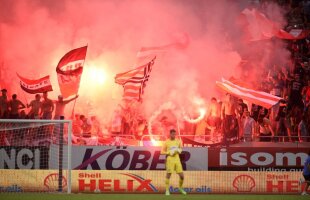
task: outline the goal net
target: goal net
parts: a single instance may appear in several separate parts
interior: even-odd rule
[[[71,152],[71,140],[72,124],[70,120],[18,120],[0,119],[0,192],[21,192],[25,191],[38,192],[71,192]]]

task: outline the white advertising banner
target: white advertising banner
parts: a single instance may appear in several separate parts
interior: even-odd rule
[[[126,147],[104,146],[72,146],[72,169],[81,170],[89,169],[90,170],[165,170],[165,155],[160,155],[161,147]],[[183,152],[180,156],[184,171],[185,170],[204,170],[208,169],[208,148],[183,148]],[[49,164],[51,169],[58,169],[58,160],[50,156],[50,160]],[[50,155],[58,155],[58,148],[52,146],[50,149],[51,150]],[[67,160],[65,160],[68,156],[64,156],[64,169],[66,166]],[[66,146],[63,150],[67,150]],[[66,155],[66,151],[63,152]]]

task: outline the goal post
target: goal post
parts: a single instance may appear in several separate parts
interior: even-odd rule
[[[39,192],[64,192],[71,193],[71,172],[72,132],[72,120],[63,120],[63,118],[59,120],[39,120],[17,119],[0,119],[0,177],[0,192],[24,191]],[[22,189],[17,186],[22,183],[28,187]]]

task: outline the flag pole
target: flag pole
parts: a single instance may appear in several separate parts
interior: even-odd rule
[[[71,115],[71,119],[74,119],[74,111],[76,103],[77,98],[76,100],[75,98],[74,102]]]
[[[26,103],[26,105],[28,105],[28,101],[25,94],[25,91],[22,91],[23,93],[24,98]]]
[[[28,104],[28,100],[27,100],[25,91],[22,90],[23,94],[26,104],[26,108],[25,108],[27,111],[27,115],[29,111]]]

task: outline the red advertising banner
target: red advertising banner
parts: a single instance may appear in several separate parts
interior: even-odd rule
[[[224,170],[228,171],[230,170],[237,171],[235,170],[242,171],[296,171],[301,170],[306,159],[308,154],[309,148],[276,148],[268,147],[270,148],[262,147],[230,147],[226,148],[209,148],[209,152],[208,161],[209,170]]]

